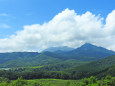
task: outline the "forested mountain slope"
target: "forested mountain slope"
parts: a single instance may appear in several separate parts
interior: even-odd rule
[[[66,49],[68,50],[68,48],[67,48],[63,49],[65,50],[64,52],[62,51],[49,52],[49,51],[39,53],[37,52],[20,52],[4,53],[0,53],[0,67],[16,67],[37,66],[42,66],[52,64],[61,64],[74,66],[76,65],[79,66],[76,64],[81,63],[79,64],[83,63],[83,64],[90,61],[99,60],[107,57],[108,56],[115,55],[115,52],[106,49],[101,47],[98,47],[94,45],[86,43],[87,44],[85,44],[78,48],[73,50],[69,51],[66,51]],[[60,51],[62,49],[61,47]],[[75,63],[74,65],[72,64]]]
[[[101,75],[105,73],[106,76],[108,71],[108,74],[112,74],[109,72],[112,72],[114,76],[115,72],[113,72],[115,67],[114,64],[115,66],[115,55],[111,56],[110,56],[106,58],[101,60],[95,61],[82,65],[70,68],[71,69],[65,70],[73,74],[74,75],[78,76],[79,77],[83,77],[93,75]],[[112,66],[114,67],[111,67]],[[113,71],[110,71],[111,70]]]

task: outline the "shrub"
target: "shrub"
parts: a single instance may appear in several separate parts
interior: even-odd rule
[[[84,78],[83,80],[82,78],[82,82],[86,85],[90,84],[89,83],[89,79],[88,78]]]
[[[5,82],[9,82],[10,80],[8,78],[0,77],[0,83]]]
[[[27,82],[22,79],[24,78],[21,77],[19,78],[14,82],[13,81],[12,86],[23,86],[27,85]]]
[[[8,86],[8,83],[6,82],[2,82],[1,81],[0,86]]]
[[[115,86],[115,78],[113,78],[111,84],[111,86]]]
[[[107,75],[105,78],[105,79],[110,80],[112,79],[111,75]]]
[[[93,76],[92,75],[89,79],[89,82],[90,84],[97,83],[97,78]]]

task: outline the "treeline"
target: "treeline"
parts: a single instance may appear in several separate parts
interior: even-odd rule
[[[48,78],[62,79],[70,79],[71,77],[70,78],[71,74],[63,72],[64,71],[32,71],[28,70],[17,72],[9,70],[11,71],[9,71],[1,70],[0,73],[0,77],[4,77],[9,79],[12,80],[16,80],[17,78],[22,76],[24,79],[35,79]]]
[[[61,71],[47,71],[46,69],[36,68],[16,68],[8,70],[0,70],[0,77],[4,77],[10,79],[10,80],[14,80],[19,79],[17,78],[22,76],[24,79],[35,79],[48,78],[63,79],[75,79],[73,80],[81,79],[85,77],[95,76],[99,79],[102,79],[100,78],[104,77],[109,74],[110,75],[115,76],[115,69],[114,71],[115,66],[108,68],[102,71],[96,72],[91,73],[93,72],[85,72],[87,71],[78,72],[70,70],[73,72]]]
[[[35,79],[48,78],[63,79],[81,79],[82,78],[91,76],[93,74],[83,72],[79,73],[70,73],[62,71],[39,71],[38,69],[38,72],[35,68],[35,70],[26,70],[25,68],[25,70],[21,68],[19,68],[19,69],[15,71],[10,71],[12,70],[8,71],[2,70],[0,72],[0,77],[3,77],[7,78],[11,80],[15,80],[19,77],[21,76],[25,79]]]

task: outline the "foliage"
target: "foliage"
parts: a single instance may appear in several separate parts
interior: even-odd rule
[[[3,82],[9,82],[9,79],[8,78],[0,77],[0,83]]]
[[[69,80],[55,79],[39,79],[29,80],[25,80],[21,77],[20,76],[17,80],[9,81],[11,82],[2,81],[0,84],[0,86],[115,86],[115,77],[111,77],[110,75],[105,76],[107,77],[100,79],[102,80],[98,80],[96,77],[92,76],[88,78],[85,78],[81,80]]]
[[[27,84],[27,82],[23,80],[22,76],[21,78],[20,76],[17,80],[12,83],[12,86],[26,86]]]
[[[93,76],[89,77],[91,78],[86,78],[82,79],[82,81],[84,84],[85,85],[97,83],[97,78],[96,78]]]

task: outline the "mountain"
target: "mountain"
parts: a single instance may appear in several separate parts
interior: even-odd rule
[[[41,53],[35,52],[12,52],[10,53],[0,53],[0,64],[1,64],[8,61],[19,59],[23,58],[24,59],[26,57],[31,58],[29,57],[34,57],[40,54]]]
[[[85,44],[78,48],[64,54],[72,58],[74,58],[82,60],[95,60],[102,59],[109,56],[114,55],[115,55],[115,52],[114,52],[110,50],[104,49],[106,48],[96,46],[88,43]]]
[[[87,43],[78,48],[72,51],[71,53],[76,54],[81,54],[85,56],[85,55],[88,56],[96,57],[101,58],[113,55],[115,55],[115,52],[112,51],[104,48],[102,47],[100,47]]]
[[[80,47],[76,49],[73,49],[73,50],[66,48],[68,47],[64,48],[59,48],[59,47],[53,50],[56,52],[53,52],[45,51],[41,53],[35,52],[21,52],[5,53],[0,53],[0,67],[14,67],[31,66],[40,66],[38,65],[42,66],[50,64],[59,64],[63,62],[64,64],[64,65],[68,65],[68,64],[73,66],[72,62],[75,61],[76,61],[75,65],[80,62],[80,65],[82,61],[82,63],[101,59],[108,57],[107,56],[115,55],[115,52],[114,52],[110,50],[108,50],[102,47],[98,47],[94,45],[87,43],[85,44]],[[71,50],[70,52],[67,50]],[[58,51],[55,50],[57,49]],[[65,61],[69,61],[67,62]],[[66,62],[66,64],[64,63]],[[61,50],[58,50],[59,49]]]
[[[43,52],[47,51],[52,52],[65,52],[73,50],[75,48],[71,48],[66,46],[61,46],[63,47],[50,47],[44,50],[43,51]]]
[[[105,74],[106,76],[108,71],[109,71],[109,73],[111,69],[112,71],[111,72],[115,70],[113,70],[115,68],[115,66],[112,65],[115,65],[115,55],[112,56],[110,56],[100,60],[89,62],[91,63],[84,64],[79,66],[73,67],[65,71],[67,71],[73,73],[77,75],[79,74],[79,76],[84,76],[91,75],[95,74],[93,75],[102,75],[103,73],[107,73]],[[110,67],[113,66],[112,68]],[[115,73],[113,73],[114,74],[115,76]]]
[[[76,59],[80,61],[91,61],[105,58],[106,57],[113,55],[115,55],[115,52],[114,52],[110,50],[104,49],[106,48],[96,46],[88,43],[85,44],[78,48],[70,51],[65,52],[59,51],[61,52],[56,51],[58,52],[43,52],[45,55],[57,58],[66,60],[69,59]]]
[[[50,52],[36,53],[38,52],[14,52],[12,53],[0,53],[0,67],[3,68],[19,67],[35,66],[45,66],[50,65],[61,64],[59,69],[61,69],[61,65],[62,67],[62,69],[65,65],[68,69],[68,67],[72,67],[74,65],[79,65],[85,63],[85,62],[74,60],[70,59],[64,60],[66,59],[62,59],[66,57],[58,58],[61,57],[61,55]]]
[[[41,53],[33,52],[14,52],[12,53],[0,53],[0,67],[18,67],[33,66],[40,66],[38,65],[42,66],[40,65],[52,64],[62,61],[60,59],[51,57],[49,56],[47,56]]]

